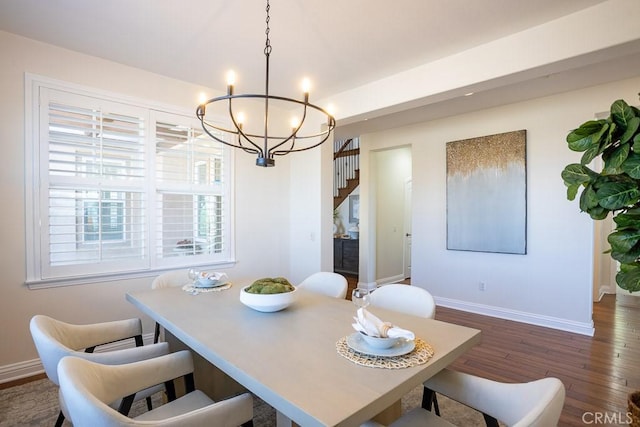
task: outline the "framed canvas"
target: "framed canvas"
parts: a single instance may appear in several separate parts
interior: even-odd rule
[[[447,181],[447,249],[454,250],[522,254],[526,254],[526,130],[510,132],[450,142],[446,143]]]
[[[353,195],[349,196],[349,223],[358,223],[359,221],[359,195]]]

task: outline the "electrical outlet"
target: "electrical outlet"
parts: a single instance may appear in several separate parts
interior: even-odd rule
[[[486,290],[486,286],[485,282],[479,282],[479,289],[480,291],[484,291]]]

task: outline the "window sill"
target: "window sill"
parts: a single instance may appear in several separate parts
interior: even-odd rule
[[[25,285],[31,290],[46,289],[50,288],[100,283],[150,277],[154,277],[162,273],[167,271],[184,269],[185,271],[191,267],[195,267],[209,269],[213,270],[218,269],[230,268],[236,265],[236,260],[229,260],[213,264],[184,266],[182,267],[160,268],[152,270],[137,271],[116,273],[109,273],[50,279],[36,280],[26,280]]]

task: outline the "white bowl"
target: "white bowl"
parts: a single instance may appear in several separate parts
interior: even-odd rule
[[[249,286],[246,286],[240,292],[240,301],[245,305],[255,310],[263,312],[274,312],[282,310],[286,308],[294,302],[296,289],[295,286],[293,291],[283,293],[271,294],[259,294],[249,293],[245,291]]]
[[[213,279],[206,277],[199,277],[201,278],[197,278],[196,285],[198,287],[206,288],[207,287],[212,287],[218,284],[218,280]]]
[[[361,336],[365,343],[372,348],[381,349],[385,349],[389,348],[393,346],[398,342],[399,338],[395,337],[393,338],[385,337],[387,338],[369,336],[361,332]]]

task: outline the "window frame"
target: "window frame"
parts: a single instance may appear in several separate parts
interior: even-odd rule
[[[234,151],[222,144],[224,181],[220,195],[224,201],[224,228],[225,249],[216,260],[206,259],[207,255],[164,258],[156,256],[157,238],[153,230],[159,217],[156,212],[155,149],[156,119],[160,116],[180,116],[196,125],[197,121],[193,112],[182,108],[67,82],[25,72],[25,213],[26,285],[31,289],[92,283],[152,276],[166,270],[191,267],[210,268],[227,268],[235,265],[234,186]],[[42,88],[69,93],[132,106],[146,110],[144,143],[146,147],[145,169],[151,171],[145,179],[144,190],[147,207],[145,224],[147,260],[146,265],[120,271],[112,270],[44,277],[41,262],[49,262],[49,252],[43,253],[42,230],[48,237],[48,232],[41,217],[48,208],[47,199],[49,187],[40,185],[48,180],[49,171],[41,166],[43,160],[48,158],[48,139],[42,130],[45,126],[40,124],[40,92]],[[200,194],[194,187],[189,194],[195,197]],[[83,240],[82,245],[92,242]]]

